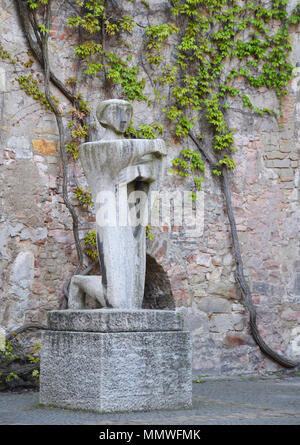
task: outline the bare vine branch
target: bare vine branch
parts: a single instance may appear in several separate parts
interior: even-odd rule
[[[42,50],[42,43],[35,25],[34,23],[34,19],[30,17],[28,10],[28,5],[21,0],[15,0],[17,8],[19,18],[30,49],[31,51],[42,68],[44,68],[44,62]],[[68,89],[55,75],[50,69],[49,72],[49,77],[53,83],[60,91],[72,104],[76,104],[78,101],[74,96]],[[34,40],[32,36],[32,29],[36,37],[37,41]]]
[[[220,177],[226,204],[227,214],[230,226],[234,254],[236,265],[236,281],[243,295],[245,304],[250,316],[250,331],[255,341],[263,353],[279,364],[286,368],[294,368],[300,365],[300,363],[289,359],[279,354],[267,345],[261,336],[258,330],[256,320],[256,309],[253,304],[250,289],[244,275],[244,268],[237,231],[235,217],[232,204],[230,184],[229,175],[227,167],[223,167],[221,176]],[[216,168],[217,160],[201,146],[197,139],[192,132],[189,132],[189,136],[211,168]]]
[[[217,161],[210,152],[209,154],[198,141],[197,139],[191,131],[190,131],[188,135],[190,138],[194,143],[198,149],[198,151],[202,154],[204,158],[212,169],[216,168],[217,165]]]
[[[68,192],[68,186],[67,182],[68,180],[67,157],[65,149],[65,140],[62,116],[58,108],[51,95],[50,88],[50,71],[48,47],[48,43],[49,33],[45,31],[42,35],[42,52],[45,81],[45,94],[48,102],[55,116],[59,132],[60,142],[60,153],[62,161],[63,171],[63,196],[64,202],[72,217],[73,225],[73,231],[75,242],[78,259],[78,263],[74,275],[80,271],[83,265],[83,254],[80,243],[79,234],[79,224],[78,217],[69,199]],[[46,9],[46,22],[45,27],[50,30],[51,4],[51,0],[49,0]]]
[[[10,341],[12,339],[16,336],[28,330],[44,330],[48,329],[48,327],[39,323],[28,323],[30,324],[25,324],[22,326],[18,328],[14,329],[7,333],[6,337],[6,341]]]
[[[230,224],[233,247],[236,265],[236,280],[244,297],[245,304],[249,312],[250,318],[250,329],[254,339],[261,350],[264,353],[276,362],[287,368],[296,368],[300,363],[289,359],[276,352],[268,346],[262,338],[258,330],[256,322],[256,309],[253,304],[250,289],[244,275],[244,269],[243,262],[240,250],[240,246],[237,231],[235,218],[232,205],[231,193],[229,175],[227,168],[223,166],[221,178],[226,205],[228,219]]]
[[[60,151],[63,167],[63,195],[64,201],[73,219],[73,229],[78,258],[78,264],[74,274],[81,272],[83,264],[83,256],[78,233],[78,218],[71,204],[68,196],[67,179],[67,162],[64,141],[64,130],[62,116],[50,93],[50,81],[52,81],[56,86],[73,105],[77,100],[74,96],[55,75],[51,70],[49,65],[48,46],[48,32],[41,33],[37,29],[35,16],[29,12],[27,3],[20,0],[16,0],[19,18],[30,48],[36,59],[44,70],[45,80],[45,91],[46,97],[56,118],[60,139]],[[244,268],[237,231],[235,217],[232,204],[229,173],[226,167],[223,167],[220,178],[223,190],[231,233],[236,266],[236,281],[243,295],[245,304],[250,316],[250,329],[253,337],[262,352],[279,364],[287,368],[294,368],[299,366],[300,362],[293,361],[276,352],[265,343],[258,330],[256,320],[256,309],[253,303],[250,289],[244,275]],[[202,154],[204,159],[212,169],[217,167],[218,161],[214,155],[203,148],[192,132],[190,132],[189,137],[193,142]],[[50,29],[51,5],[51,0],[49,0],[47,6],[45,6],[46,20],[46,28]],[[64,287],[65,305],[66,305],[70,280]],[[96,262],[86,269],[82,274],[87,274],[94,266]],[[104,31],[104,27],[102,27],[103,47],[105,46]],[[113,1],[115,7],[118,7]]]
[[[35,58],[44,70],[45,80],[45,94],[47,99],[56,118],[59,133],[60,143],[60,153],[62,161],[63,173],[63,199],[71,215],[73,223],[73,231],[78,259],[77,267],[72,276],[79,273],[85,275],[96,265],[97,261],[93,263],[81,272],[83,264],[83,254],[79,237],[79,224],[78,217],[68,197],[68,183],[67,158],[65,150],[65,140],[63,123],[61,114],[58,108],[52,98],[50,90],[50,80],[60,91],[74,106],[78,105],[78,100],[72,93],[56,76],[51,69],[49,64],[48,45],[48,33],[41,34],[39,30],[35,14],[28,10],[28,5],[21,0],[16,0],[16,5],[21,25],[26,37],[29,47]],[[68,293],[71,277],[63,287],[63,292],[64,298],[60,306],[62,308],[67,308],[68,304]],[[50,0],[45,8],[46,29],[50,29],[51,13],[51,4]],[[33,31],[36,41],[32,36]]]

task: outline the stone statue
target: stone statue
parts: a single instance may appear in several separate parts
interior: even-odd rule
[[[70,284],[69,301],[69,309],[84,309],[86,294],[95,298],[99,301],[102,307],[122,309],[141,309],[143,300],[145,279],[146,255],[146,244],[145,227],[147,223],[148,197],[151,191],[158,189],[163,173],[163,158],[166,154],[164,141],[160,139],[124,139],[124,134],[130,123],[132,116],[132,105],[126,101],[113,99],[101,102],[97,108],[96,114],[100,124],[105,128],[104,137],[100,141],[84,143],[79,148],[79,157],[89,185],[95,205],[96,219],[97,246],[102,276],[74,276]]]
[[[42,341],[40,375],[40,403],[65,408],[86,409],[98,412],[140,411],[160,409],[179,409],[192,407],[192,354],[190,333],[183,330],[183,318],[178,311],[141,309],[144,291],[146,246],[145,225],[147,221],[147,198],[152,190],[157,189],[162,175],[162,161],[165,155],[165,146],[162,140],[123,139],[123,135],[130,122],[132,111],[131,105],[125,101],[109,100],[101,103],[97,110],[97,117],[105,129],[104,137],[101,141],[84,143],[79,147],[79,157],[91,190],[96,212],[97,245],[102,276],[74,276],[70,284],[69,310],[48,311],[48,330],[42,331]],[[98,299],[102,309],[84,310],[85,294]]]

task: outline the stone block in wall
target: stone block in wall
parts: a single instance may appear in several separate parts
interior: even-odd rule
[[[295,311],[291,309],[287,309],[282,312],[281,317],[283,320],[295,322],[299,323],[300,319],[300,311]]]
[[[32,152],[30,148],[30,144],[28,139],[23,136],[11,136],[7,142],[6,147],[11,150],[15,153],[15,158],[18,159],[31,159],[32,157]]]
[[[189,278],[189,284],[193,286],[193,285],[205,282],[206,278],[204,273],[198,273],[200,274],[192,275]]]
[[[199,310],[208,313],[227,313],[231,312],[231,306],[230,302],[226,299],[212,296],[208,297],[204,297],[199,299],[194,300]]]
[[[11,276],[10,278],[12,283],[20,287],[27,289],[34,277],[34,256],[33,252],[29,251],[23,251],[18,254],[13,264]]]
[[[213,295],[216,294],[228,299],[235,299],[236,297],[236,293],[235,286],[231,283],[227,281],[215,281],[217,282],[210,281],[209,284],[208,288],[208,292]]]
[[[245,316],[241,314],[234,314],[232,315],[233,323],[234,330],[238,331],[242,331],[244,329],[246,321],[245,320]]]
[[[294,177],[294,171],[290,168],[285,168],[280,171],[280,181],[282,182],[286,182],[293,181]]]
[[[270,151],[265,154],[266,158],[272,160],[277,159],[281,160],[285,158],[287,156],[286,153],[282,152],[275,150],[277,151]]]
[[[210,332],[220,333],[224,333],[228,331],[233,329],[233,322],[231,314],[215,314],[211,319],[209,328]]]
[[[199,253],[196,257],[196,264],[199,265],[209,268],[211,266],[211,262],[212,260],[211,255],[204,253]]]
[[[194,297],[203,297],[207,296],[207,286],[204,282],[204,284],[200,283],[202,284],[194,285],[192,288],[192,292]]]
[[[8,254],[7,246],[9,239],[10,232],[10,228],[6,225],[1,231],[0,229],[0,251],[1,259],[8,259],[10,258]]]
[[[6,72],[4,68],[2,67],[0,67],[0,92],[5,92],[6,90]]]
[[[46,155],[52,155],[52,157],[55,153],[56,149],[55,145],[53,141],[48,141],[44,139],[36,139],[32,140],[32,144],[35,151],[41,154]]]
[[[294,292],[296,295],[300,295],[300,273],[297,273],[296,276],[294,284]]]
[[[199,311],[195,305],[192,307],[181,307],[176,309],[176,312],[180,313],[183,318],[184,324],[184,329],[191,332],[192,336],[197,330],[197,333],[201,332],[203,333],[207,333],[209,329],[208,327],[209,319],[207,314],[202,311]]]
[[[265,163],[266,167],[271,168],[288,168],[290,165],[290,160],[287,158],[283,159],[274,159],[265,161]]]
[[[291,141],[291,139],[286,139],[288,140],[283,140],[280,142],[280,146],[279,149],[281,152],[285,152],[285,153],[289,152],[296,151],[295,143],[294,145]]]
[[[223,265],[226,266],[230,266],[233,262],[233,256],[229,253],[225,255],[223,259]],[[239,224],[239,220],[237,218],[236,222],[238,226]]]
[[[253,346],[256,345],[255,341],[253,340],[251,336],[246,334],[240,333],[227,333],[225,338],[223,344],[228,347],[237,347],[243,345],[249,345]]]

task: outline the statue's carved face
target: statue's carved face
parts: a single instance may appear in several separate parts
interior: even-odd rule
[[[112,103],[107,106],[98,116],[99,122],[105,127],[111,128],[114,131],[119,134],[121,134],[125,132],[129,126],[132,116],[132,108],[130,104],[126,103]]]

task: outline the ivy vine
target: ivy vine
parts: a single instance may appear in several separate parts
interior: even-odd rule
[[[288,0],[272,0],[266,7],[264,1],[258,0],[243,2],[236,0],[169,0],[170,18],[169,23],[151,24],[144,29],[143,51],[146,58],[145,73],[150,76],[154,96],[164,112],[175,138],[180,139],[186,146],[179,157],[173,160],[173,172],[182,176],[193,176],[196,189],[201,189],[206,164],[222,182],[230,225],[237,268],[237,280],[249,311],[251,332],[262,351],[284,366],[293,368],[297,364],[272,351],[261,338],[256,326],[256,313],[251,298],[251,293],[244,277],[243,267],[230,192],[230,172],[236,167],[232,154],[236,149],[234,142],[234,130],[228,126],[228,118],[233,102],[238,100],[249,112],[277,117],[277,110],[256,107],[240,86],[241,82],[251,89],[265,88],[276,93],[280,113],[282,97],[287,94],[287,86],[293,75],[293,66],[288,59],[291,48],[289,29],[300,22],[300,3],[289,15],[287,11]],[[111,0],[69,0],[72,12],[65,25],[78,31],[79,41],[75,48],[75,56],[82,61],[84,74],[92,78],[97,77],[112,88],[119,86],[119,95],[128,100],[144,101],[151,105],[151,101],[144,93],[145,81],[138,66],[132,64],[133,54],[128,54],[130,46],[126,41],[126,34],[131,32],[138,23],[126,14],[126,3],[136,0],[124,0],[116,3]],[[47,39],[51,28],[50,15],[51,0],[16,0],[23,27],[31,50],[35,58],[43,67],[48,77],[68,99],[72,105],[69,127],[69,141],[61,147],[76,159],[80,142],[89,140],[90,126],[86,123],[90,105],[79,94],[72,93],[69,88],[78,89],[78,80],[70,77],[64,85],[49,67],[47,72]],[[45,106],[50,107],[58,119],[60,113],[53,97],[39,92],[32,74],[16,79],[24,91]],[[127,137],[139,137],[154,138],[165,130],[161,123],[147,123],[136,129],[131,125],[127,133]],[[74,194],[85,206],[90,204],[89,198],[82,189],[77,189]],[[108,51],[106,41],[111,39],[118,39],[120,46],[119,52]],[[0,46],[0,58],[13,62],[5,49]],[[173,57],[165,57],[170,39],[172,39]],[[87,246],[93,246],[93,233],[84,240]],[[140,2],[148,10],[151,5],[145,0]],[[76,219],[70,206],[76,231]],[[119,55],[126,48],[126,56]],[[203,127],[207,132],[198,134]],[[76,270],[82,267],[82,260]],[[64,202],[68,202],[67,193]]]

